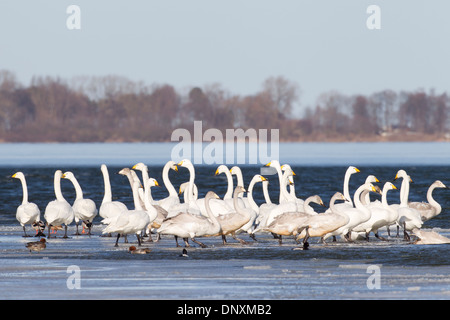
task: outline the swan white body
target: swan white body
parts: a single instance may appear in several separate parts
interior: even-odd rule
[[[425,245],[434,244],[446,244],[450,243],[450,239],[432,230],[424,230],[418,229],[414,231],[414,235],[418,237],[418,240],[413,243],[416,244],[423,244],[421,245],[427,244]]]
[[[214,235],[220,232],[221,227],[217,219],[212,213],[209,205],[209,201],[214,198],[217,199],[218,197],[214,192],[210,191],[205,195],[206,202],[206,206],[208,217],[204,217],[204,216],[187,212],[181,212],[178,214],[163,221],[158,231],[159,234],[166,234],[184,238],[186,246],[190,246],[187,242],[187,238],[192,238],[190,239],[203,247],[207,247],[203,244],[195,239],[197,237]]]
[[[133,198],[135,209],[133,210],[125,210],[121,212],[118,216],[105,227],[102,233],[118,233],[118,234],[115,246],[118,246],[118,241],[121,235],[136,234],[138,240],[138,244],[141,245],[140,237],[139,236],[142,231],[146,229],[149,224],[151,223],[150,218],[151,214],[143,209],[140,204],[138,190],[140,183],[136,181],[133,184]]]
[[[16,218],[23,228],[25,238],[28,236],[25,229],[25,225],[29,224],[33,224],[40,221],[40,210],[38,206],[34,203],[28,201],[28,190],[25,176],[22,172],[18,172],[11,176],[21,181],[23,193],[22,203],[18,207],[16,211]]]
[[[345,210],[350,208],[354,208],[354,204],[352,200],[352,198],[349,191],[349,184],[351,176],[352,175],[356,173],[359,173],[360,171],[359,169],[353,166],[349,166],[346,171],[344,178],[343,187],[343,194],[346,199],[344,203],[342,203],[336,204],[336,210]],[[368,182],[367,180],[366,183]]]
[[[399,170],[394,180],[401,178],[403,179],[400,194],[400,205],[394,206],[394,208],[397,208],[398,214],[397,224],[404,228],[405,238],[410,239],[406,232],[407,231],[413,231],[422,227],[423,222],[419,211],[415,209],[408,206],[409,188],[409,184],[411,180],[410,176],[403,170]]]
[[[288,199],[283,202],[277,205],[273,206],[260,207],[260,214],[262,217],[260,220],[259,226],[263,228],[271,224],[274,219],[278,216],[286,212],[304,211],[299,209],[295,201],[290,201],[287,191],[285,187],[287,184],[288,178],[294,174],[290,168],[287,168],[283,174],[281,181],[280,189],[281,199]]]
[[[63,175],[62,170],[57,170],[54,175],[54,188],[56,199],[48,203],[45,210],[44,217],[48,225],[48,237],[50,237],[50,230],[51,226],[56,226],[65,225],[65,233],[64,238],[67,238],[67,228],[70,223],[74,220],[74,211],[72,207],[65,199],[62,194],[60,182]]]
[[[349,222],[343,226],[330,233],[326,234],[323,238],[325,240],[331,236],[345,236],[355,227],[360,224],[369,220],[371,216],[370,210],[361,203],[360,198],[361,193],[365,190],[376,192],[376,190],[372,183],[365,183],[355,191],[353,202],[354,200],[355,207],[342,206],[336,205],[335,210],[342,214],[346,214],[349,218]]]
[[[261,231],[268,231],[278,235],[280,245],[282,242],[282,236],[297,236],[298,231],[311,216],[317,215],[317,212],[311,212],[308,208],[310,208],[309,203],[314,202],[323,206],[324,205],[322,200],[319,196],[315,195],[307,198],[304,203],[304,209],[306,210],[301,211],[287,212],[277,216],[267,227],[259,227],[253,231],[255,233]]]
[[[252,237],[253,232],[257,216],[259,212],[259,208],[255,202],[253,198],[253,189],[256,183],[266,181],[268,180],[259,174],[254,176],[250,182],[247,192],[247,198],[240,198],[239,195],[243,194],[241,193],[238,194],[238,199],[246,199],[248,203],[245,207],[249,212],[251,216],[250,219],[246,224],[236,231],[236,233],[245,232],[249,234]]]
[[[68,171],[63,174],[62,177],[71,181],[74,186],[76,193],[76,198],[72,206],[74,213],[74,217],[77,227],[76,234],[79,234],[78,229],[79,220],[80,221],[87,223],[89,230],[89,235],[91,230],[90,225],[95,217],[98,213],[98,211],[95,202],[91,199],[84,198],[82,189],[76,178],[72,172]]]
[[[387,191],[397,189],[391,182],[385,182],[382,193],[382,202],[372,202],[366,206],[371,212],[371,216],[369,220],[354,227],[352,231],[357,232],[364,232],[367,238],[370,232],[374,232],[378,238],[377,232],[380,228],[391,225],[391,224],[395,223],[398,217],[398,212],[394,209],[389,206],[387,202]]]
[[[336,210],[335,205],[335,200],[346,200],[345,196],[342,193],[338,192],[333,195],[330,201],[330,211],[327,213],[323,213],[315,215],[311,215],[304,221],[302,226],[298,229],[299,235],[296,240],[304,238],[304,243],[306,243],[309,237],[322,237],[336,230],[349,223],[349,216]]]
[[[435,217],[441,213],[442,209],[441,205],[434,199],[432,194],[435,188],[446,188],[448,187],[439,180],[437,180],[428,188],[427,195],[427,202],[408,202],[408,207],[416,209],[420,213],[422,221],[427,221]]]
[[[219,233],[216,235],[222,235],[222,239],[224,244],[226,243],[226,235],[231,234],[234,239],[237,240],[243,244],[245,244],[245,241],[236,237],[235,233],[252,219],[254,212],[252,209],[240,207],[239,202],[239,194],[245,192],[245,189],[241,186],[237,186],[233,194],[234,207],[235,211],[227,214],[219,215],[217,218],[221,228]]]
[[[169,171],[172,170],[178,172],[178,169],[174,161],[168,161],[163,168],[162,174],[162,178],[164,185],[169,193],[168,197],[155,201],[157,202],[155,203],[167,211],[173,206],[174,206],[180,203],[180,200],[177,192],[170,180],[169,175]]]
[[[103,224],[109,224],[113,220],[119,216],[121,212],[128,209],[124,203],[117,201],[112,201],[112,194],[111,187],[108,170],[106,165],[102,163],[101,168],[104,180],[104,196],[101,205],[99,209],[99,215],[104,219],[100,222]]]

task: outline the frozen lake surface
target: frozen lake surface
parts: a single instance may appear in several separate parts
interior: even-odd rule
[[[101,228],[95,228],[93,236],[73,236],[69,239],[49,239],[46,250],[39,253],[30,253],[25,247],[25,242],[34,240],[22,238],[20,227],[1,227],[0,231],[1,247],[0,277],[2,285],[0,299],[212,299],[249,299],[253,300],[276,299],[450,299],[449,256],[450,245],[412,245],[394,238],[387,242],[332,243],[325,245],[312,243],[309,251],[293,250],[296,246],[292,239],[287,239],[281,247],[270,235],[260,234],[257,241],[243,246],[229,239],[229,244],[224,246],[218,238],[202,239],[210,248],[188,247],[188,258],[180,257],[181,248],[176,248],[173,239],[166,236],[158,243],[146,244],[152,251],[146,255],[133,255],[127,252],[129,245],[121,242],[118,248],[114,247],[114,238],[99,238]],[[380,277],[379,288],[369,288],[374,267],[378,268]],[[78,268],[80,277],[79,287],[74,287],[72,266]],[[441,234],[449,236],[449,230],[438,230]],[[130,242],[135,243],[135,237],[130,237]]]
[[[132,207],[129,182],[125,177],[112,173],[140,162],[148,163],[150,175],[161,181],[161,167],[169,159],[173,144],[0,144],[0,267],[1,299],[225,299],[277,299],[450,299],[450,245],[412,245],[394,237],[387,242],[376,240],[347,243],[340,240],[336,243],[318,244],[313,238],[309,251],[292,250],[297,246],[292,239],[286,238],[281,246],[268,234],[259,234],[255,243],[246,235],[240,235],[250,244],[242,246],[230,238],[227,245],[222,244],[220,238],[202,238],[209,248],[188,248],[189,258],[179,257],[182,248],[176,248],[173,238],[165,236],[159,243],[145,243],[152,251],[147,255],[130,255],[127,250],[130,244],[135,244],[137,239],[132,235],[129,244],[120,243],[118,248],[114,247],[114,238],[99,237],[103,228],[99,223],[100,217],[96,217],[92,236],[72,236],[68,239],[49,239],[46,250],[40,253],[29,253],[24,244],[36,238],[22,238],[22,230],[15,218],[15,211],[22,199],[20,182],[10,176],[17,171],[23,171],[27,178],[30,200],[38,204],[42,219],[46,204],[54,199],[53,174],[56,169],[69,170],[75,174],[87,198],[92,198],[99,207],[103,196],[103,181],[100,169],[101,162],[108,164],[114,198]],[[398,169],[405,169],[414,181],[410,190],[410,201],[424,201],[429,184],[438,179],[450,186],[449,143],[362,143],[328,144],[314,143],[310,144],[280,144],[280,159],[282,163],[290,163],[297,174],[295,178],[297,196],[303,198],[318,193],[327,204],[333,192],[342,190],[343,176],[348,165],[356,165],[362,172],[352,176],[350,183],[351,192],[361,185],[369,174],[374,174],[381,182],[392,181]],[[226,179],[224,175],[214,176],[217,165],[196,166],[196,181],[201,197],[210,189],[222,196],[226,190]],[[450,238],[450,191],[443,189],[434,191],[435,199],[444,207],[440,215],[424,224],[423,229],[432,229]],[[187,170],[183,168],[177,173],[171,171],[170,176],[175,188],[189,179]],[[62,183],[62,193],[71,204],[75,196],[72,184],[65,179]],[[257,166],[242,166],[246,185],[261,168]],[[276,201],[278,195],[278,177],[266,176],[270,181],[269,189],[271,198]],[[74,290],[70,265],[80,271],[80,287]],[[379,270],[379,288],[370,288],[372,269]],[[261,186],[256,184],[253,194],[258,205],[263,202]],[[156,200],[167,196],[166,188],[156,188],[153,195]],[[388,203],[398,203],[399,191],[391,191],[388,196]],[[74,234],[74,224],[69,227],[69,234]]]

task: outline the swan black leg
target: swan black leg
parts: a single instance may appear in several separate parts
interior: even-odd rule
[[[139,246],[143,245],[141,243],[141,236],[138,234],[136,234],[136,235],[138,242],[138,246]]]
[[[118,247],[118,242],[120,237],[120,233],[118,233],[115,244],[115,247]]]
[[[222,235],[222,241],[224,245],[227,243],[226,238],[226,236],[224,235]]]
[[[23,228],[24,236],[22,237],[32,237],[28,235],[27,235],[25,226],[23,226]]]
[[[66,224],[65,227],[65,233],[63,237],[63,238],[67,239],[65,238],[68,238],[67,233],[67,228],[68,228]]]

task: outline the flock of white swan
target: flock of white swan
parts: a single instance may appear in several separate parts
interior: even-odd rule
[[[32,225],[36,230],[36,236],[44,236],[43,231],[48,228],[47,237],[51,237],[53,230],[64,227],[67,238],[67,227],[75,220],[77,235],[80,221],[84,232],[86,227],[90,236],[93,219],[99,214],[102,218],[101,223],[105,226],[102,233],[106,235],[117,234],[115,247],[121,236],[135,234],[140,247],[144,236],[153,241],[152,234],[157,234],[156,242],[160,240],[160,235],[172,235],[179,247],[178,238],[182,238],[188,247],[190,240],[202,247],[207,246],[197,239],[203,237],[220,237],[225,245],[227,234],[244,245],[246,240],[236,237],[240,233],[246,233],[255,240],[255,233],[270,232],[282,244],[282,236],[293,236],[300,249],[308,249],[308,239],[314,237],[320,238],[323,243],[330,237],[340,237],[346,241],[353,241],[359,237],[369,240],[369,234],[373,232],[378,239],[385,240],[378,233],[378,229],[396,226],[403,229],[405,240],[410,240],[409,233],[413,233],[417,239],[415,243],[429,244],[450,243],[450,239],[432,231],[421,230],[422,224],[441,213],[442,206],[433,199],[432,193],[435,188],[448,188],[438,179],[428,189],[427,202],[408,202],[409,185],[412,180],[404,170],[399,170],[394,180],[401,179],[400,204],[388,204],[387,193],[397,187],[388,181],[381,189],[373,183],[379,182],[375,176],[369,175],[364,184],[359,187],[351,198],[349,190],[349,182],[351,175],[360,171],[355,167],[349,166],[344,177],[343,192],[336,192],[332,197],[328,208],[323,212],[317,213],[309,203],[313,202],[324,206],[322,199],[316,195],[303,200],[296,197],[293,177],[295,173],[289,165],[281,165],[276,159],[265,165],[277,171],[280,186],[278,203],[273,203],[269,196],[267,179],[263,175],[255,174],[245,190],[242,171],[237,165],[229,169],[224,165],[220,165],[214,174],[226,174],[228,181],[228,190],[222,199],[213,191],[208,191],[204,198],[199,198],[195,180],[195,168],[189,159],[178,162],[168,161],[162,171],[162,178],[169,195],[162,199],[153,199],[151,188],[160,184],[153,178],[149,177],[148,168],[144,163],[139,163],[130,168],[124,168],[119,173],[128,177],[133,194],[134,208],[130,210],[123,202],[113,201],[108,169],[106,165],[101,165],[104,182],[104,197],[98,210],[94,200],[84,198],[82,189],[73,173],[56,170],[54,177],[54,188],[56,199],[47,204],[44,215],[46,223],[40,221],[40,210],[36,204],[28,201],[28,191],[25,176],[21,171],[11,176],[21,180],[23,191],[23,202],[17,209],[16,216],[27,237],[25,225]],[[186,168],[190,175],[189,181],[181,185],[178,193],[169,178],[169,170],[178,171],[179,167]],[[71,180],[77,196],[72,205],[63,197],[60,183],[62,178]],[[258,206],[252,196],[254,185],[261,181],[265,202]],[[371,201],[370,192],[381,194],[381,200]],[[232,175],[237,175],[237,186],[234,188]],[[141,171],[142,181],[134,170]],[[179,198],[183,192],[184,202]]]

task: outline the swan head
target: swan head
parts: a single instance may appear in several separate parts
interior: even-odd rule
[[[179,195],[181,195],[187,188],[189,184],[189,182],[186,182],[182,183],[179,187]]]
[[[222,165],[221,165],[216,169],[215,174],[215,175],[219,175],[219,174],[228,172],[229,171],[227,167],[228,166]]]
[[[361,171],[357,168],[353,166],[349,166],[347,170],[347,173],[351,174],[358,173]]]
[[[69,171],[65,172],[61,177],[62,178],[70,180],[74,179],[75,177],[73,173]]]
[[[394,177],[394,181],[400,178],[404,178],[404,179],[408,178],[408,176],[405,170],[401,169],[396,173],[395,179]]]
[[[314,196],[310,196],[307,200],[310,200],[308,201],[313,202],[322,206],[325,207],[325,205],[322,200],[320,196],[318,195],[312,195]]]
[[[434,186],[438,188],[447,188],[448,190],[448,187],[443,183],[439,180],[437,180],[433,183],[433,187]]]
[[[332,197],[330,201],[330,203],[332,203],[337,200],[342,200],[347,202],[350,200],[346,199],[346,197],[340,192],[336,192]]]
[[[280,167],[280,164],[278,160],[273,160],[271,161],[264,166],[268,167],[272,167],[277,168],[275,167]]]
[[[375,186],[371,183],[365,183],[364,186],[366,190],[377,193],[381,193],[380,188],[377,186]]]
[[[186,168],[190,166],[193,166],[191,161],[188,159],[184,159],[182,160],[176,165],[182,167],[186,167]]]
[[[24,178],[24,174],[21,172],[17,172],[11,176],[13,178],[20,179]]]
[[[235,189],[234,193],[237,195],[241,193],[243,193],[247,192],[245,188],[242,186],[237,186]]]
[[[391,190],[398,189],[395,185],[390,182],[386,182],[383,188],[383,189],[386,188],[388,189],[386,190]]]
[[[131,169],[129,168],[125,168],[121,169],[118,173],[117,171],[117,174],[124,175],[129,175],[127,174],[131,173]]]
[[[220,198],[214,191],[208,191],[206,195],[205,194],[205,198],[217,199],[221,199]]]
[[[378,183],[380,182],[374,175],[370,175],[366,178],[365,183]]]
[[[241,172],[241,170],[238,166],[234,166],[230,169],[230,172],[233,176],[233,174],[236,175],[240,172]]]
[[[295,172],[294,172],[289,164],[285,164],[281,166],[281,170],[284,172],[290,170],[292,173],[292,175],[296,175]]]
[[[150,187],[156,186],[158,187],[160,186],[156,179],[152,178],[149,178],[148,181]]]
[[[147,167],[144,163],[140,162],[136,164],[131,168],[134,170],[138,170],[142,171],[143,170]]]

